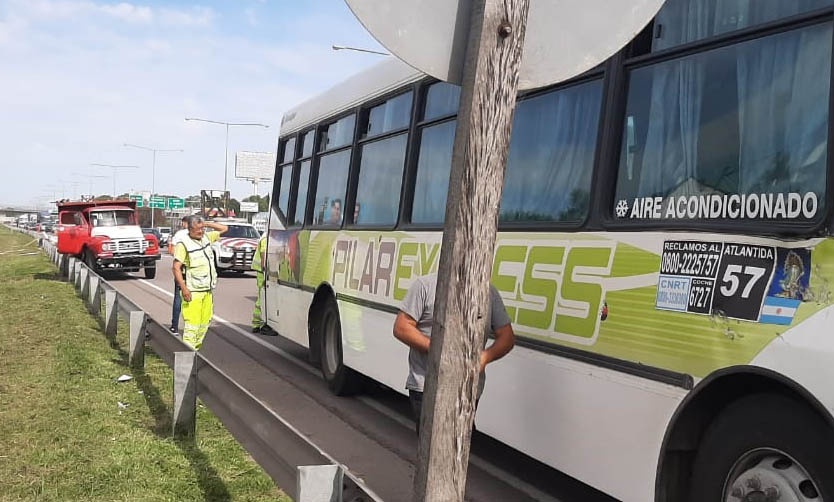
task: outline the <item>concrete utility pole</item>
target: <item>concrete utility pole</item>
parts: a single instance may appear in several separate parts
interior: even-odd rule
[[[473,0],[453,154],[438,278],[432,336],[421,423],[419,462],[414,488],[414,501],[463,501],[472,428],[479,383],[480,354],[484,344],[490,308],[489,282],[493,261],[498,212],[515,106],[529,0]]]

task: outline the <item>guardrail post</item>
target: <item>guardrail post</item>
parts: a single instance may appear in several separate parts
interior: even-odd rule
[[[81,280],[81,270],[83,269],[83,265],[80,261],[76,260],[75,265],[75,271],[73,275],[74,275],[75,280],[74,282],[76,290],[80,290]]]
[[[142,311],[130,311],[129,316],[130,333],[129,336],[129,364],[131,368],[144,368],[144,345],[146,322],[146,314]]]
[[[179,351],[174,353],[174,398],[173,433],[175,437],[188,436],[194,436],[196,423],[196,403],[197,391],[195,365],[197,353],[193,351]]]
[[[297,480],[297,493],[296,502],[342,502],[343,469],[338,465],[315,465],[313,466],[299,466]]]
[[[83,301],[89,306],[89,282],[90,270],[86,266],[82,266],[80,276],[80,288],[79,293]]]
[[[100,279],[98,276],[91,274],[89,281],[89,298],[90,312],[97,317],[99,316],[101,309]]]
[[[113,337],[117,334],[118,311],[118,293],[114,290],[109,290],[105,290],[105,326],[104,330],[107,337]]]
[[[58,263],[60,272],[63,277],[68,277],[69,274],[68,259],[67,255],[59,253],[59,259]]]
[[[76,266],[77,259],[73,257],[68,257],[67,262],[67,277],[70,282],[75,283],[75,275],[76,269],[75,264]]]

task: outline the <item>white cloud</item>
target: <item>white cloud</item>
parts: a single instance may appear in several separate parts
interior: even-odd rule
[[[89,167],[90,163],[141,165],[117,173],[117,191],[150,189],[151,152],[122,147],[125,142],[159,148],[183,148],[185,152],[157,155],[155,189],[164,193],[186,195],[223,185],[225,127],[185,121],[186,115],[231,122],[262,122],[271,128],[234,127],[229,130],[229,186],[235,198],[251,194],[251,185],[233,179],[234,151],[275,151],[282,112],[330,86],[378,58],[332,52],[330,42],[367,46],[369,38],[343,5],[316,10],[315,6],[291,19],[285,16],[271,22],[282,25],[257,39],[243,17],[234,28],[229,14],[202,7],[153,8],[134,3],[111,3],[74,0],[9,0],[0,10],[0,106],[4,120],[0,122],[0,168],[5,176],[0,188],[0,207],[7,203],[24,204],[57,191],[72,197],[92,184],[96,193],[112,192],[112,171]],[[92,173],[106,178],[76,177],[73,173]],[[322,41],[322,32],[335,38]],[[283,14],[280,4],[273,9]]]
[[[253,8],[248,8],[244,10],[244,14],[250,26],[258,26],[259,24],[258,16]]]

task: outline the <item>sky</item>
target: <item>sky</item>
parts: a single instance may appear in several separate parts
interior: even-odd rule
[[[333,51],[332,44],[385,51],[355,18],[343,0],[206,0],[200,1],[0,0],[0,207],[47,208],[55,198],[75,198],[83,194],[112,194],[115,182],[116,193],[142,191],[183,197],[224,186],[225,125],[184,120],[188,117],[231,123],[261,123],[270,127],[229,126],[227,187],[238,201],[254,193],[253,184],[234,178],[235,151],[275,152],[283,112],[386,57],[354,51]],[[266,195],[272,186],[261,182],[258,193]],[[155,168],[151,149],[177,151],[156,153]],[[136,167],[98,167],[90,164]],[[147,148],[125,147],[126,143]]]

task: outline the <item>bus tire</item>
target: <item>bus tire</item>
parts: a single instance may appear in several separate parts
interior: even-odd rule
[[[344,365],[343,360],[341,326],[337,303],[333,297],[329,296],[326,300],[321,312],[319,331],[320,335],[320,366],[323,377],[332,393],[338,396],[344,396],[353,394],[359,390],[359,374]]]
[[[759,500],[758,496],[771,496],[788,486],[799,495],[788,500],[811,501],[834,501],[834,432],[825,420],[799,401],[778,394],[753,394],[728,405],[707,428],[701,441],[695,458],[690,486],[690,502]]]

